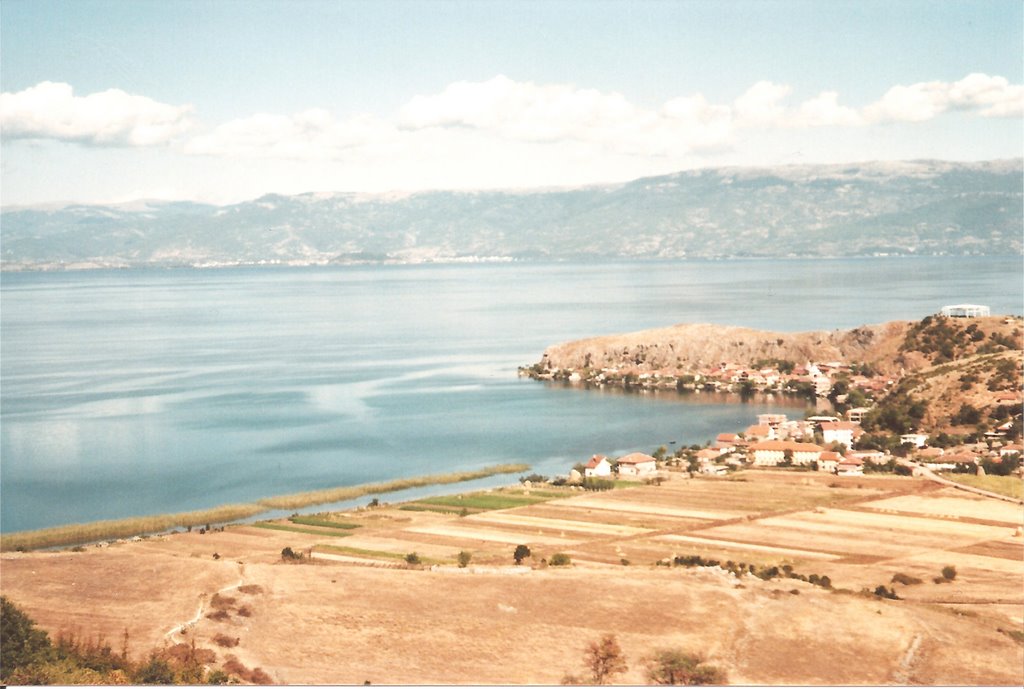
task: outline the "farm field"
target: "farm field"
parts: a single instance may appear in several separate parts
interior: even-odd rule
[[[1024,539],[1018,534],[1024,519],[1020,506],[986,499],[916,479],[885,476],[837,477],[782,471],[747,471],[725,478],[690,479],[671,473],[663,484],[592,493],[565,489],[528,490],[519,486],[429,501],[457,512],[419,511],[391,505],[275,522],[289,530],[240,525],[205,534],[183,533],[73,552],[3,553],[3,592],[53,633],[63,630],[115,640],[128,628],[133,653],[190,640],[226,655],[212,640],[220,633],[241,640],[230,652],[248,667],[260,667],[281,683],[557,684],[566,673],[581,673],[583,647],[606,633],[615,633],[630,664],[622,683],[644,683],[643,657],[665,646],[700,652],[725,671],[731,684],[1019,684],[1024,678],[1024,645],[1010,633],[1024,631]],[[767,580],[711,567],[665,566],[677,555],[780,568],[780,576]],[[217,590],[244,602],[251,614],[208,619],[209,601]],[[293,565],[280,559],[285,546],[313,556]],[[784,575],[787,568],[795,575],[829,577],[831,589]],[[513,565],[512,550],[521,543],[533,552],[521,567]],[[556,552],[572,558],[569,567],[546,566]],[[879,585],[891,587],[898,601],[870,594]],[[408,568],[404,556],[414,551],[426,565]],[[944,567],[955,567],[955,578],[936,583]],[[460,550],[472,554],[467,568],[456,565]]]

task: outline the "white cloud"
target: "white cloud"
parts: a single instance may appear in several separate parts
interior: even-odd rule
[[[254,157],[319,160],[328,160],[336,158],[348,149],[391,138],[396,130],[386,122],[369,116],[359,116],[343,122],[336,122],[329,112],[321,109],[311,109],[292,115],[259,114],[225,123],[215,128],[212,132],[192,138],[184,147],[184,152],[189,154],[234,157]]]
[[[859,126],[864,124],[863,116],[854,109],[849,107],[838,105],[838,92],[828,91],[802,103],[797,110],[792,122],[796,126],[812,127],[827,126]]]
[[[938,116],[951,109],[967,111],[977,111],[981,116],[1010,118],[1024,116],[1024,85],[1011,85],[1005,77],[973,73],[956,82],[943,82],[939,81],[921,82],[907,86],[899,85],[892,88],[878,101],[864,108],[864,116],[869,123],[884,122],[923,122]]]
[[[116,88],[84,96],[75,96],[71,85],[46,81],[19,92],[0,94],[0,130],[5,138],[53,139],[105,146],[150,146],[164,144],[192,128],[191,106],[174,106],[160,103],[144,96],[132,95]]]
[[[793,91],[790,86],[775,83],[768,81],[760,81],[753,85],[734,102],[734,110],[740,124],[744,126],[755,126],[776,124],[783,120],[786,114],[785,107],[780,103]]]
[[[794,89],[789,85],[766,81],[757,82],[730,103],[711,103],[700,93],[670,99],[656,109],[633,104],[621,94],[561,84],[535,84],[498,76],[483,82],[455,82],[435,94],[415,96],[389,118],[366,114],[338,121],[327,111],[314,109],[288,115],[260,114],[227,122],[191,139],[182,149],[187,154],[234,158],[267,158],[314,161],[338,161],[368,170],[376,164],[398,176],[397,167],[422,170],[460,167],[479,171],[479,159],[493,166],[526,166],[525,160],[548,161],[553,150],[579,161],[615,161],[618,166],[631,157],[673,162],[678,168],[693,162],[694,156],[719,155],[732,149],[745,130],[798,132],[823,127],[862,128],[892,122],[922,123],[955,109],[987,117],[1011,117],[1021,115],[1023,86],[1011,85],[1004,77],[972,74],[957,82],[926,82],[892,87],[876,101],[859,108],[842,104],[837,91],[825,91],[795,104],[786,103]]]

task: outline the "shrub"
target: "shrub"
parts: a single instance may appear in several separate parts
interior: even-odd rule
[[[649,683],[660,685],[721,685],[726,683],[724,672],[717,668],[706,664],[701,656],[673,649],[664,649],[658,651],[650,658],[646,660],[646,678]]]
[[[942,577],[948,581],[954,580],[957,574],[956,568],[950,565],[942,568],[941,573]]]
[[[914,585],[923,583],[922,579],[901,573],[893,574],[893,576],[890,583],[897,583],[905,585]]]
[[[590,672],[593,684],[604,685],[613,675],[625,672],[628,668],[624,657],[614,635],[606,635],[599,641],[590,643],[584,653],[584,664]]]
[[[210,685],[224,685],[228,684],[230,679],[229,675],[220,669],[216,669],[211,671],[207,676],[206,683]]]
[[[151,654],[147,663],[139,667],[133,675],[132,679],[135,683],[147,685],[167,685],[175,683],[175,676],[174,672],[167,661],[154,653]]]
[[[294,551],[291,547],[287,546],[281,550],[281,559],[285,561],[298,561],[303,559],[303,553]]]
[[[236,646],[240,643],[240,639],[237,637],[232,638],[222,633],[218,633],[213,638],[214,643],[221,647],[228,648]]]
[[[520,565],[524,559],[530,557],[531,553],[530,548],[521,544],[516,546],[513,554],[514,560],[516,565]]]
[[[883,585],[880,585],[875,588],[874,593],[876,596],[893,600],[900,600],[900,598],[893,589],[887,588]]]
[[[0,597],[0,636],[3,640],[0,650],[0,676],[6,681],[10,673],[16,669],[47,659],[51,652],[51,642],[46,632],[35,628],[35,622],[5,597]]]
[[[551,556],[549,563],[552,566],[566,566],[571,565],[571,560],[570,556],[564,553],[556,553]]]
[[[615,481],[608,479],[604,479],[592,477],[588,477],[583,480],[582,485],[583,488],[588,491],[604,491],[613,489],[615,486]]]
[[[470,562],[472,558],[472,554],[467,551],[460,551],[457,556],[458,566],[461,568],[465,568]]]
[[[421,565],[421,559],[416,552],[411,552],[406,555],[404,559],[407,564],[412,565]]]

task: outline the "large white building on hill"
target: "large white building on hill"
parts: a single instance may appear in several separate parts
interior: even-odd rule
[[[990,308],[984,305],[964,304],[950,305],[942,307],[941,314],[946,317],[966,318],[985,317],[990,316]]]

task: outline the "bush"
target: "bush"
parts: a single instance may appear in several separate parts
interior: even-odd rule
[[[583,488],[588,491],[604,491],[613,489],[615,487],[615,483],[613,480],[596,478],[594,477],[588,477],[583,480],[582,485]]]
[[[948,581],[954,580],[957,574],[956,568],[953,566],[946,566],[942,568],[941,573],[942,577]]]
[[[465,568],[470,562],[472,558],[472,554],[467,551],[460,551],[457,556],[458,566],[461,568]]]
[[[298,561],[303,559],[303,553],[294,551],[291,547],[287,546],[281,550],[281,559],[287,561]]]
[[[175,683],[175,676],[174,672],[167,661],[159,657],[154,653],[150,655],[148,662],[137,669],[132,678],[135,683],[147,685],[167,685]]]
[[[531,556],[530,548],[525,545],[519,544],[515,549],[513,555],[516,566],[522,564],[523,560]]]
[[[615,635],[607,635],[597,642],[591,642],[585,651],[584,662],[587,668],[591,673],[592,684],[602,685],[614,675],[624,672],[628,669]]]
[[[724,672],[717,668],[706,664],[701,656],[672,649],[664,649],[656,652],[651,658],[646,660],[646,678],[649,683],[660,685],[722,685],[726,683]]]
[[[566,566],[571,565],[571,559],[569,555],[562,553],[555,553],[550,559],[549,564],[552,566]]]
[[[900,600],[900,598],[893,589],[885,587],[884,585],[878,585],[874,591],[874,595],[883,598],[894,600]]]
[[[416,552],[409,552],[404,558],[406,563],[413,566],[421,564],[421,559]]]
[[[893,575],[890,583],[897,583],[905,585],[914,585],[923,583],[920,578],[914,577],[902,573],[898,573]]]
[[[5,597],[0,597],[0,637],[4,641],[0,646],[0,678],[6,681],[12,671],[49,658],[51,654],[51,643],[46,632],[36,629],[34,621]]]
[[[213,638],[214,643],[221,647],[228,648],[236,646],[240,643],[240,639],[237,637],[230,637],[222,633],[218,633]]]

